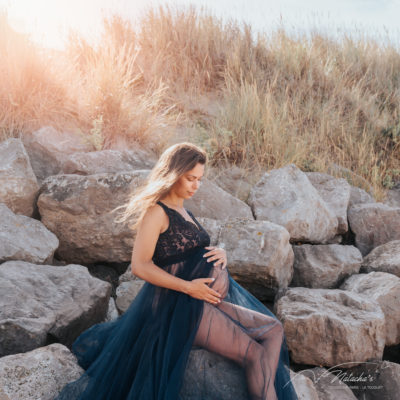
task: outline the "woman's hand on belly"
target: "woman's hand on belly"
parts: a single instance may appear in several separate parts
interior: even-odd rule
[[[225,298],[228,292],[229,288],[229,278],[228,273],[226,268],[222,268],[222,267],[223,266],[219,265],[213,267],[209,276],[211,279],[211,277],[215,278],[215,281],[210,284],[209,287],[211,287],[219,293],[221,294],[221,299]]]
[[[221,247],[211,246],[206,246],[205,249],[210,249],[207,253],[203,254],[203,257],[207,257],[207,262],[213,262],[214,266],[222,265],[223,268],[226,268],[227,262],[227,255],[225,249]]]

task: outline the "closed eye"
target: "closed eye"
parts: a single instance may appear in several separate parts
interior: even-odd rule
[[[189,178],[188,180],[191,182],[195,181],[195,179]],[[199,179],[199,182],[202,182],[202,179]]]

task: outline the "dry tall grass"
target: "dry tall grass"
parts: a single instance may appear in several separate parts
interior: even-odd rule
[[[40,127],[40,125],[52,122],[57,123],[62,123],[73,117],[73,102],[68,93],[68,85],[57,77],[57,72],[52,69],[49,55],[41,51],[32,44],[27,36],[13,31],[8,23],[7,16],[4,12],[0,16],[0,115],[0,138],[11,136],[18,136],[20,132]]]
[[[334,163],[352,171],[348,179],[365,189],[370,184],[377,199],[384,198],[384,190],[400,179],[400,53],[391,44],[379,45],[371,39],[356,40],[345,36],[335,41],[315,32],[309,40],[303,37],[292,38],[281,29],[272,35],[260,34],[255,38],[249,26],[240,26],[234,22],[225,23],[203,10],[191,7],[174,9],[167,6],[149,10],[137,26],[115,16],[104,21],[104,33],[98,45],[88,43],[77,34],[71,34],[67,50],[55,57],[39,51],[27,38],[16,34],[3,23],[0,45],[5,61],[0,67],[2,83],[0,90],[1,111],[0,128],[3,136],[14,136],[20,131],[29,131],[47,123],[79,130],[87,135],[100,135],[99,148],[111,148],[119,136],[145,144],[155,143],[160,151],[178,124],[195,129],[196,135],[192,138],[208,150],[214,165],[227,162],[244,166],[255,175],[268,168],[277,168],[292,162],[304,170],[332,172]],[[185,96],[195,102],[209,97],[220,99],[212,112],[193,112],[184,100]]]
[[[8,24],[7,17],[3,12],[1,16],[0,56],[5,62],[0,65],[0,133],[1,137],[19,136],[21,132],[30,132],[44,125],[52,125],[63,131],[74,131],[80,133],[93,142],[98,149],[112,148],[118,138],[122,138],[129,144],[137,143],[151,146],[154,150],[159,151],[176,124],[179,113],[172,114],[173,104],[164,101],[166,86],[163,82],[154,80],[145,86],[140,84],[142,74],[136,66],[137,51],[132,44],[126,42],[116,47],[115,38],[107,30],[101,46],[97,49],[87,43],[78,35],[71,33],[69,46],[64,52],[42,49],[32,43],[27,36],[14,32]]]

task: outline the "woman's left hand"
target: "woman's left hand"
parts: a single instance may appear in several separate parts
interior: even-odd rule
[[[214,263],[214,266],[221,264],[223,269],[226,267],[227,263],[227,257],[226,252],[223,248],[212,246],[207,246],[206,249],[212,249],[212,250],[204,254],[203,257],[208,257],[212,255],[212,257],[208,258],[206,262],[210,262],[214,260],[219,260]]]

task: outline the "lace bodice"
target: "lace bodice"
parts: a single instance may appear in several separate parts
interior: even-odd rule
[[[197,225],[185,219],[182,214],[175,210],[170,208],[160,201],[156,202],[162,207],[168,216],[169,220],[169,225],[166,231],[162,232],[159,236],[152,259],[156,265],[162,265],[166,260],[170,259],[179,254],[198,247],[210,246],[210,238],[207,232],[200,224],[189,210],[185,209]]]

